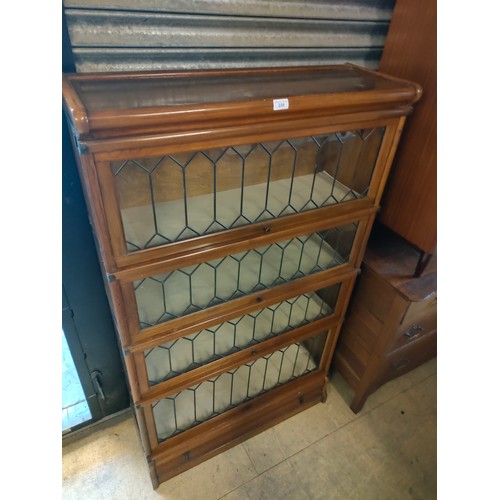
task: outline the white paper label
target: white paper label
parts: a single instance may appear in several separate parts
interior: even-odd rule
[[[281,110],[285,110],[289,108],[289,102],[287,98],[282,98],[284,99],[274,99],[273,102],[273,109],[274,111]]]

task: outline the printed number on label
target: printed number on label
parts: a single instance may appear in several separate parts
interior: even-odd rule
[[[287,98],[282,98],[284,99],[274,99],[273,102],[273,109],[274,111],[281,110],[285,110],[289,108],[289,102]]]

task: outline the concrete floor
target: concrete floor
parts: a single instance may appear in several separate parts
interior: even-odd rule
[[[152,489],[146,465],[132,418],[126,420],[63,447],[63,498],[83,500],[104,499],[217,499],[234,500],[257,499],[367,499],[395,500],[436,498],[436,360],[432,360],[411,372],[385,385],[370,397],[359,414],[353,414],[348,406],[352,392],[340,375],[333,375],[327,402],[315,406],[261,434],[162,484],[156,491]]]

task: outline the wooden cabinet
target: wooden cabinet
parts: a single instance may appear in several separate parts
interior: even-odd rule
[[[416,2],[411,0],[398,0],[395,6],[380,65],[380,70],[400,77],[418,81],[424,88],[423,96],[413,114],[409,117],[396,154],[383,201],[379,220],[422,251],[422,265],[418,266],[416,275],[421,272],[429,255],[434,253],[437,241],[437,57],[437,4],[436,0],[424,0]]]
[[[437,344],[437,313],[436,256],[434,256],[420,278],[412,278],[415,262],[418,252],[405,241],[381,226],[373,233],[364,257],[361,275],[358,279],[341,332],[339,343],[336,350],[334,365],[355,391],[350,408],[355,412],[359,412],[368,396],[383,384],[415,368],[424,362],[436,356]]]
[[[159,73],[64,75],[63,100],[75,141],[75,149],[126,368],[137,422],[154,486],[325,398],[325,382],[340,328],[406,115],[422,92],[419,85],[346,65],[329,67]]]

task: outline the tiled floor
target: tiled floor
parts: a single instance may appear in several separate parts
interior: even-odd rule
[[[155,492],[152,488],[132,418],[63,447],[63,499],[202,499],[206,500],[223,498],[227,500],[262,499],[280,500],[307,499],[396,499],[436,499],[436,360],[432,360],[406,375],[385,385],[368,399],[362,411],[356,415],[351,412],[346,401],[350,401],[351,391],[339,374],[333,377],[326,403],[317,405],[261,434],[162,484]]]
[[[79,424],[91,419],[91,413],[82,388],[64,333],[62,331],[62,432]]]

